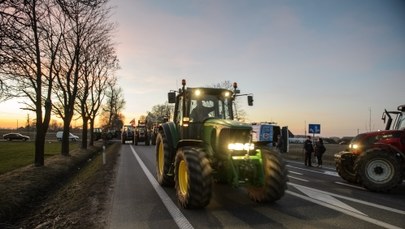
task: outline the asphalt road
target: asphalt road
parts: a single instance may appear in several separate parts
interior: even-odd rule
[[[157,228],[161,229],[180,228],[368,228],[405,228],[405,183],[389,193],[375,193],[367,191],[360,187],[348,184],[339,177],[333,168],[310,168],[303,166],[302,162],[288,161],[289,178],[288,189],[284,197],[275,203],[271,204],[258,204],[251,201],[243,189],[234,189],[225,185],[215,184],[213,188],[213,195],[210,203],[205,209],[197,210],[186,210],[179,208],[174,189],[159,187],[155,177],[155,157],[154,146],[135,146],[127,144],[121,148],[118,171],[111,209],[110,228]]]

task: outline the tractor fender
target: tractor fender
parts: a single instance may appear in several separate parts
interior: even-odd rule
[[[165,135],[167,139],[168,145],[170,149],[171,152],[175,152],[176,147],[177,149],[177,144],[179,140],[178,137],[178,132],[174,123],[172,122],[166,122],[159,126],[159,129],[161,132],[162,130]]]
[[[194,147],[203,148],[204,146],[204,142],[202,140],[188,139],[183,139],[179,141],[177,145],[177,149],[178,149],[185,146],[190,146]]]
[[[402,152],[396,147],[392,145],[388,144],[375,144],[374,146],[364,151],[362,154],[365,154],[371,151],[373,151],[377,149],[379,150],[390,151],[395,153],[398,158],[402,161],[404,161],[405,160],[405,156],[404,152]]]

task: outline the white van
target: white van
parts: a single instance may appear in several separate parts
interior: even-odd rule
[[[79,139],[79,137],[71,133],[69,133],[69,140],[74,141],[78,141]],[[62,141],[63,133],[63,131],[58,131],[56,134],[56,136],[57,140]]]

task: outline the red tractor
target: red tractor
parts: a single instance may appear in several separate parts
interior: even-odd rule
[[[382,119],[387,122],[385,130],[381,131],[364,133],[357,136],[350,142],[349,148],[345,151],[340,152],[334,155],[336,164],[336,169],[339,175],[345,180],[351,183],[358,183],[369,190],[379,192],[385,192],[391,190],[401,183],[405,176],[405,105],[399,105],[397,111],[384,111]]]

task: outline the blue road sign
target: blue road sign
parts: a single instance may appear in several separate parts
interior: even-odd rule
[[[316,134],[320,134],[320,124],[309,124],[309,133]]]

